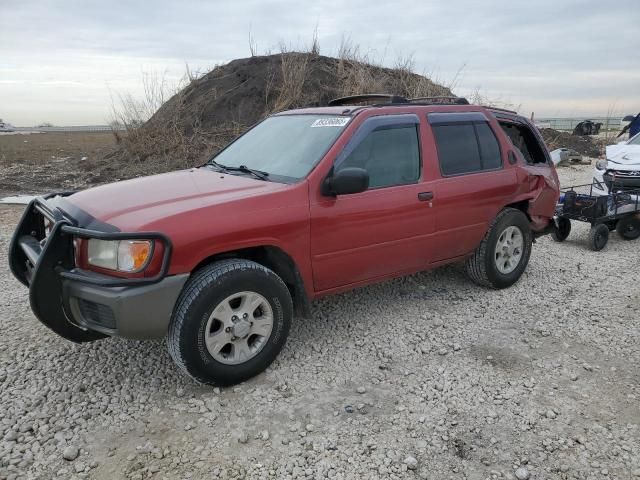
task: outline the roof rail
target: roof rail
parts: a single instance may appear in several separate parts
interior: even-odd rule
[[[330,100],[328,104],[330,106],[355,105],[364,105],[374,103],[378,103],[377,100],[387,100],[386,103],[395,104],[404,104],[410,101],[404,97],[390,94],[362,94],[360,95],[352,95]]]
[[[434,105],[470,105],[469,101],[465,97],[449,96],[434,96],[430,97],[419,97],[408,99],[409,103],[416,103]]]

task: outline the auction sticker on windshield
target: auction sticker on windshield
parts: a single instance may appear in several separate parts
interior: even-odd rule
[[[341,127],[347,124],[350,119],[347,117],[330,117],[328,118],[323,118],[315,120],[311,125],[311,127]]]

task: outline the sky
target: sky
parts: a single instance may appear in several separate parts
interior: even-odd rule
[[[48,122],[57,125],[107,124],[112,118],[112,107],[121,95],[143,96],[143,76],[163,77],[169,85],[178,85],[188,66],[191,71],[206,72],[217,64],[249,56],[252,42],[260,53],[277,52],[281,43],[292,49],[308,47],[316,29],[321,53],[334,56],[345,37],[373,60],[392,67],[399,58],[412,57],[416,71],[447,85],[452,84],[457,95],[470,95],[475,91],[494,102],[509,104],[528,116],[534,111],[537,117],[561,117],[623,115],[640,112],[640,56],[637,50],[640,25],[640,1],[612,2],[584,0],[454,0],[440,1],[258,0],[228,1],[179,0],[129,1],[57,0],[0,0],[0,118],[20,127]]]

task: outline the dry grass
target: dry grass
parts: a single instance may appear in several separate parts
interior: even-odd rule
[[[305,91],[305,83],[308,77],[308,71],[309,55],[294,54],[283,55],[281,62],[281,80],[280,85],[276,88],[277,94],[274,102],[269,106],[268,111],[275,112],[285,110],[304,103]]]
[[[467,98],[471,104],[484,106],[489,107],[501,108],[515,111],[519,111],[522,105],[515,104],[509,101],[500,98],[496,98],[490,97],[481,91],[481,89],[477,88]]]

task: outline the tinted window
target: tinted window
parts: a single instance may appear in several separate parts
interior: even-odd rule
[[[368,134],[336,168],[358,167],[366,169],[370,178],[369,188],[375,188],[414,183],[418,181],[420,173],[420,161],[417,125],[411,124],[379,127]]]
[[[455,175],[463,173],[469,173],[482,170],[481,163],[480,152],[473,124],[455,124],[451,125],[434,125],[433,127],[441,169],[443,175]]]
[[[474,125],[475,127],[480,149],[480,153],[482,161],[482,169],[495,169],[500,167],[502,163],[499,145],[495,135],[487,123],[478,123]]]
[[[456,175],[500,168],[502,164],[500,149],[497,139],[488,124],[484,122],[449,124],[441,125],[435,124],[433,127],[442,174],[446,176]]]

